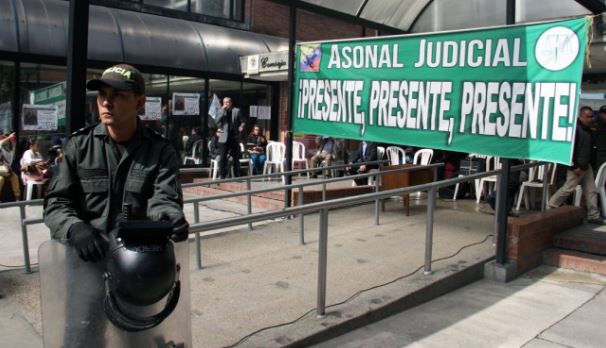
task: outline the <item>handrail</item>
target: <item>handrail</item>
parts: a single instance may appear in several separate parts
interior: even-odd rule
[[[424,166],[418,166],[394,169],[347,176],[335,178],[325,179],[320,181],[300,183],[267,188],[222,194],[203,197],[191,198],[184,200],[184,203],[188,203],[199,202],[217,199],[231,198],[239,196],[264,193],[281,190],[294,189],[337,182],[370,177],[379,176],[392,173],[412,171],[422,170],[430,168],[435,168],[443,166],[443,163],[437,163]]]
[[[260,179],[283,176],[289,175],[292,176],[300,174],[304,174],[310,172],[343,168],[350,167],[357,167],[363,165],[384,164],[388,162],[387,160],[381,160],[377,161],[358,162],[350,164],[346,164],[334,165],[327,167],[307,169],[292,170],[292,171],[279,173],[281,172],[265,174],[244,176],[233,178],[226,179],[210,180],[201,182],[182,184],[182,188],[186,188],[218,184],[234,182],[238,182],[255,179]]]

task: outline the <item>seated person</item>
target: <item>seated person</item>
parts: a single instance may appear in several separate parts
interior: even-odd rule
[[[268,142],[264,135],[263,135],[259,126],[255,125],[252,133],[247,140],[247,151],[249,154],[252,163],[253,169],[253,174],[258,174],[262,173],[264,163],[266,159],[266,153],[265,155],[266,147]]]
[[[349,162],[350,165],[356,163],[376,161],[378,160],[377,147],[376,143],[372,142],[362,141],[359,146],[358,150],[353,155]],[[347,175],[363,174],[367,173],[372,169],[376,169],[379,167],[378,164],[365,165],[364,164],[357,167],[351,166],[346,167]],[[357,185],[363,185],[368,182],[368,178],[362,178],[358,179],[354,179]]]
[[[39,144],[37,138],[28,139],[28,150],[25,151],[20,161],[21,169],[21,178],[25,186],[28,181],[46,181],[50,178],[51,172],[48,168],[48,164],[44,159],[39,151]]]
[[[332,160],[336,158],[337,150],[337,140],[331,137],[322,136],[320,137],[316,137],[316,142],[318,145],[318,149],[315,155],[311,159],[311,168],[315,168],[319,166],[323,160],[325,161],[327,167],[331,166]],[[317,178],[317,172],[312,172],[311,178]],[[328,172],[326,176],[330,176],[330,172]]]
[[[192,156],[193,151],[193,147],[196,142],[202,140],[201,129],[198,127],[196,127],[192,129],[191,135],[188,139],[185,145],[185,155],[188,156]]]
[[[2,172],[0,172],[0,194],[6,181],[10,182],[15,201],[19,201],[21,194],[19,180],[17,175],[10,166],[13,160],[16,138],[14,133],[3,135],[0,134],[0,165],[2,168]]]

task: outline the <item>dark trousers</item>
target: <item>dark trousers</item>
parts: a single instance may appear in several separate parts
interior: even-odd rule
[[[234,176],[239,178],[240,174],[240,167],[239,163],[240,153],[240,147],[238,142],[234,140],[229,140],[225,143],[219,143],[219,150],[221,159],[219,165],[219,172],[220,178],[225,178],[229,166],[228,155],[230,155],[232,159],[232,163],[234,167]]]

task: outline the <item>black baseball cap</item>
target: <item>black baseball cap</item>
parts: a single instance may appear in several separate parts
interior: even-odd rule
[[[134,92],[141,95],[145,94],[145,82],[141,73],[133,66],[126,64],[117,64],[105,70],[100,78],[88,81],[87,86],[87,90],[99,90],[101,86],[106,85],[120,91],[132,90]]]
[[[604,105],[599,108],[599,112],[601,112],[606,113],[606,105]]]

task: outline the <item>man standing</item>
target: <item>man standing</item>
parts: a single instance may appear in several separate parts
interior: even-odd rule
[[[572,166],[567,168],[566,173],[566,181],[562,187],[552,196],[548,203],[548,208],[556,208],[560,206],[576,188],[578,184],[581,185],[586,202],[587,214],[587,222],[597,224],[604,224],[597,207],[597,195],[593,171],[590,163],[592,149],[590,127],[592,123],[593,110],[589,106],[585,106],[580,109],[577,123],[574,147],[573,152]]]
[[[239,108],[234,108],[231,98],[225,97],[223,100],[223,110],[221,115],[216,122],[220,133],[219,140],[219,147],[221,155],[221,159],[219,163],[220,168],[219,172],[221,180],[225,178],[228,167],[228,154],[233,158],[234,174],[236,177],[240,177],[240,169],[239,165],[240,153],[240,140],[241,134],[245,134],[246,121]]]
[[[358,149],[354,156],[351,158],[349,163],[350,165],[355,163],[362,162],[378,161],[377,144],[373,142],[362,141],[360,144]],[[362,174],[368,173],[372,169],[378,168],[378,164],[373,164],[369,165],[363,164],[356,168],[352,166],[345,167],[349,175]],[[365,185],[368,181],[367,177],[360,179],[355,179],[356,185]]]
[[[123,203],[131,204],[132,219],[170,220],[174,224],[172,239],[176,241],[186,240],[188,233],[188,226],[182,211],[182,193],[178,177],[179,164],[174,148],[159,134],[144,126],[136,115],[145,104],[145,82],[139,71],[130,65],[120,64],[105,70],[101,78],[88,81],[87,88],[98,92],[97,106],[101,123],[74,132],[66,146],[63,159],[58,168],[58,175],[53,177],[44,203],[44,218],[53,238],[66,241],[76,249],[83,260],[96,262],[104,259],[108,246],[107,235],[120,219]]]

